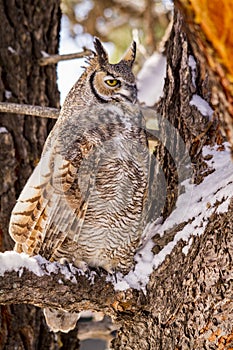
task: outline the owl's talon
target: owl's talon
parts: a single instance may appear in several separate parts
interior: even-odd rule
[[[91,270],[96,272],[97,276],[100,277],[107,274],[107,272],[104,268],[100,267],[95,267],[91,269]]]
[[[114,276],[115,283],[119,282],[117,280],[117,272],[114,268],[112,274],[113,278]]]

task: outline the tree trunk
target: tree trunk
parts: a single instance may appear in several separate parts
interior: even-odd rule
[[[28,0],[8,1],[0,0],[0,100],[9,102],[24,103],[46,106],[59,107],[59,94],[56,83],[56,66],[39,67],[38,61],[42,55],[42,51],[52,54],[57,53],[60,27],[60,12],[59,1],[55,0],[48,1],[44,0]],[[11,211],[20,192],[40,157],[41,151],[51,125],[51,121],[47,119],[9,114],[0,114],[0,121],[0,209],[0,251],[13,249],[13,244],[8,233],[8,224]],[[50,333],[44,321],[43,315],[40,309],[28,305],[14,305],[10,306],[2,306],[0,316],[0,349],[55,349],[59,347],[53,333]]]
[[[175,0],[175,3],[185,17],[185,23],[184,28],[188,35],[193,48],[202,67],[209,67],[208,72],[210,79],[214,82],[211,94],[211,101],[218,111],[218,117],[221,121],[221,125],[231,144],[233,154],[233,110],[232,106],[233,100],[233,91],[232,87],[233,75],[233,66],[231,57],[233,52],[233,35],[231,25],[233,19],[232,4],[232,0],[220,0],[206,1],[198,0],[189,2],[185,0]]]
[[[173,227],[161,232],[163,226],[158,228],[153,240],[155,244],[153,250],[159,259],[162,255],[166,256],[162,263],[159,262],[151,275],[147,287],[146,300],[142,303],[140,297],[137,309],[133,314],[118,316],[122,326],[114,342],[113,349],[117,350],[144,349],[166,350],[183,349],[231,349],[233,345],[232,328],[233,308],[232,295],[233,221],[233,199],[231,201],[227,212],[219,213],[217,209],[219,203],[215,203],[216,209],[208,218],[208,223],[202,230],[202,236],[195,236],[195,224],[193,230],[194,235],[189,244],[188,254],[184,253],[186,244],[185,239],[178,239],[179,233],[188,228],[195,218],[191,216],[188,221],[181,222],[178,216]],[[178,174],[182,166],[182,162],[187,165],[183,157],[189,158],[192,169],[192,180],[197,186],[193,189],[198,192],[198,187],[205,177],[207,188],[212,186],[210,181],[208,185],[208,175],[214,171],[207,161],[209,157],[203,155],[203,146],[218,144],[219,153],[224,149],[218,117],[218,110],[211,116],[211,109],[206,113],[201,113],[199,109],[191,103],[193,95],[197,95],[209,104],[213,85],[209,81],[207,72],[197,59],[201,55],[195,43],[189,42],[184,30],[184,23],[180,14],[175,11],[174,22],[170,37],[166,47],[167,65],[167,73],[163,97],[157,107],[157,111],[161,114],[159,118],[158,145],[154,153],[161,169],[157,178],[158,184],[154,194],[161,203],[160,194],[165,192],[161,188],[160,176],[163,171],[167,184],[167,192],[165,204],[162,214],[164,219],[168,218],[176,207],[178,197],[184,190],[181,182],[191,174],[182,171],[178,180]],[[175,242],[174,246],[169,255],[165,250]],[[185,147],[189,156],[184,151],[181,139],[185,142]],[[184,212],[190,203],[186,202],[183,207]],[[202,209],[207,212],[209,203]],[[233,179],[233,174],[229,181]]]

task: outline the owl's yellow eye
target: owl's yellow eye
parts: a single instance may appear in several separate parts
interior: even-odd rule
[[[113,87],[117,86],[118,84],[119,86],[119,81],[116,79],[107,79],[105,82],[108,86]]]

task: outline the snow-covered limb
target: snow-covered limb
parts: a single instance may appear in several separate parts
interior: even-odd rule
[[[183,252],[186,256],[193,243],[193,237],[202,235],[210,222],[210,217],[215,213],[220,213],[227,212],[233,192],[233,164],[230,158],[230,152],[227,142],[224,146],[225,150],[218,151],[218,146],[212,147],[205,147],[202,155],[208,158],[209,167],[214,171],[198,185],[190,184],[186,179],[185,184],[185,192],[178,198],[176,207],[165,222],[154,225],[150,225],[148,235],[144,245],[135,256],[136,263],[135,268],[131,270],[127,276],[123,276],[119,273],[115,276],[97,276],[94,271],[90,274],[85,274],[80,270],[55,263],[48,262],[40,256],[32,257],[14,252],[6,252],[0,255],[0,275],[2,277],[11,272],[15,272],[16,276],[24,278],[25,271],[30,272],[39,277],[49,278],[52,275],[56,275],[56,281],[61,284],[72,282],[79,286],[81,277],[86,282],[82,293],[92,290],[92,283],[97,286],[100,280],[102,285],[110,285],[112,296],[120,291],[125,291],[133,289],[145,292],[151,273],[160,266],[168,255],[170,255],[180,241],[184,242]],[[166,235],[169,230],[174,230],[173,240],[167,242],[157,254],[151,253],[157,241],[150,239],[154,236],[159,233],[160,237],[166,239]],[[0,290],[1,284],[3,279],[0,277]],[[61,275],[60,279],[57,279],[57,275]],[[80,287],[78,289],[80,293]]]
[[[40,256],[31,257],[24,253],[20,254],[14,251],[7,251],[0,254],[0,277],[4,277],[5,273],[14,271],[18,273],[20,278],[23,274],[25,268],[26,269],[40,277],[47,275],[51,275],[52,273],[56,274],[61,273],[66,280],[70,280],[74,283],[77,283],[75,276],[76,274],[80,275],[84,275],[84,272],[71,266],[61,265],[59,263],[55,262],[52,263]],[[94,278],[93,273],[88,277]]]
[[[227,212],[232,198],[233,190],[233,163],[231,159],[229,143],[225,143],[224,148],[220,152],[217,145],[213,147],[208,146],[204,147],[203,152],[209,170],[214,171],[206,177],[203,182],[197,185],[190,183],[190,180],[185,180],[183,184],[185,188],[185,192],[178,197],[175,209],[163,223],[158,222],[149,224],[146,230],[145,235],[147,238],[143,247],[137,253],[135,257],[136,264],[134,269],[125,276],[117,274],[117,282],[114,286],[116,290],[125,290],[129,288],[141,289],[145,291],[148,282],[152,271],[157,269],[172,252],[181,241],[185,244],[182,250],[184,256],[188,254],[193,242],[193,237],[203,235],[207,227],[210,223],[211,216],[215,213],[219,214]],[[158,234],[166,243],[156,255],[151,252],[159,239],[149,239]],[[171,231],[175,232],[171,240],[166,238]]]
[[[112,310],[112,314],[122,308],[121,303],[125,304],[126,298],[128,309],[134,308],[137,299],[134,292],[115,292],[112,284],[106,281],[106,274],[103,273],[100,275],[93,271],[85,273],[81,270],[75,268],[71,266],[65,266],[55,262],[49,262],[40,256],[32,257],[14,252],[8,252],[0,253],[0,304],[21,304],[19,303],[32,304],[41,307],[50,306],[54,308],[62,308],[66,310],[88,310],[103,311],[108,313]]]

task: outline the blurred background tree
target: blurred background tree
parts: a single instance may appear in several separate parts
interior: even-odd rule
[[[139,52],[146,58],[159,48],[159,44],[171,19],[172,3],[170,0],[137,0],[139,1],[130,0],[63,0],[61,6],[63,14],[68,17],[70,25],[70,34],[75,40],[80,41],[83,34],[90,34],[94,36],[98,36],[102,41],[113,42],[115,45],[114,60],[117,60],[127,48],[132,38],[137,41]]]

